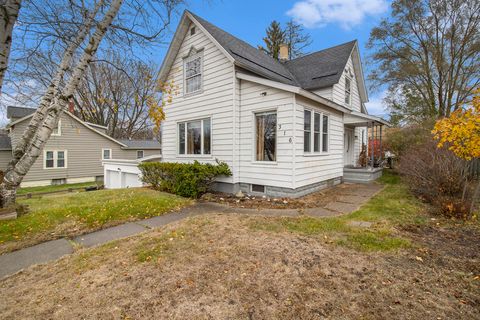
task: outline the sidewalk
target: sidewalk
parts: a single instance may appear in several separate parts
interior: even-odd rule
[[[46,242],[6,254],[0,255],[0,279],[30,266],[56,260],[65,255],[73,253],[75,245],[87,248],[97,246],[112,241],[132,236],[151,229],[161,227],[173,222],[194,216],[209,213],[246,214],[269,216],[285,216],[294,217],[304,215],[316,217],[325,217],[351,213],[355,211],[377,193],[383,189],[383,185],[369,184],[352,191],[345,191],[338,197],[338,201],[332,202],[323,207],[303,209],[259,209],[235,208],[215,203],[199,203],[176,212],[134,222],[129,222],[124,224],[68,239],[63,238]]]

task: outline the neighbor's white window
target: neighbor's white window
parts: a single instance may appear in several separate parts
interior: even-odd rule
[[[184,60],[184,77],[185,81],[184,82],[185,87],[184,94],[190,94],[195,93],[201,91],[202,87],[202,54],[196,54],[195,56],[189,57]]]
[[[51,135],[54,136],[60,136],[61,134],[61,118],[58,122],[57,126],[53,129]]]
[[[304,152],[309,153],[313,150],[314,153],[324,152],[328,152],[329,116],[325,114],[308,110],[304,110]]]
[[[345,104],[350,105],[351,101],[351,82],[350,78],[346,77],[345,78]]]
[[[112,158],[112,150],[110,149],[102,149],[102,160],[108,160]]]
[[[44,168],[48,169],[53,168],[66,168],[67,158],[67,151],[65,150],[46,150],[44,154],[45,161],[44,164]]]
[[[137,159],[140,159],[144,157],[144,150],[137,150]]]
[[[190,121],[178,123],[178,153],[181,155],[209,155],[211,152],[211,119],[209,118],[203,119]]]
[[[276,161],[276,154],[277,148],[276,144],[277,126],[277,114],[274,110],[273,112],[264,112],[255,114],[255,127],[256,137],[255,142],[256,146],[256,152],[255,161]]]

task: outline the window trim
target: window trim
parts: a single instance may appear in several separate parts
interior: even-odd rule
[[[310,124],[310,151],[306,151],[304,146],[303,151],[304,156],[311,156],[328,155],[330,151],[331,122],[331,117],[330,113],[322,111],[317,111],[313,108],[304,108],[304,110],[310,111],[310,115],[311,119]],[[319,151],[314,151],[314,137],[315,133],[314,130],[314,124],[315,114],[318,114],[320,117],[320,126],[319,131],[320,135],[319,146]],[[326,116],[328,120],[327,139],[327,151],[323,151],[323,117]],[[305,132],[304,128],[302,131]]]
[[[278,111],[276,107],[275,109],[257,110],[252,111],[252,123],[254,131],[253,130],[252,145],[252,163],[259,165],[277,165],[278,157],[278,140],[279,136]],[[273,161],[257,160],[256,158],[257,154],[256,145],[257,130],[256,121],[256,116],[259,114],[276,114],[277,122],[275,128],[275,149],[276,153],[275,160]]]
[[[62,131],[61,128],[62,128],[61,124],[61,120],[60,118],[57,125],[58,131],[57,129],[57,133],[54,133],[55,128],[53,129],[52,130],[51,136],[61,136]]]
[[[186,157],[190,158],[194,157],[209,158],[213,157],[212,153],[213,139],[213,125],[212,116],[207,116],[209,117],[195,118],[176,122],[176,157]],[[199,120],[201,124],[200,128],[201,132],[201,154],[188,154],[188,147],[187,149],[188,144],[187,139],[188,141],[188,122],[195,122]],[[205,155],[204,151],[204,120],[210,120],[210,153]],[[180,124],[184,124],[185,149],[185,153],[183,154],[180,153],[180,143],[179,128]]]
[[[203,51],[200,51],[184,58],[183,61],[183,96],[186,97],[202,93],[203,91],[204,70]],[[186,64],[191,61],[196,60],[194,59],[200,58],[200,87],[197,91],[187,92],[187,85],[186,68]]]
[[[102,148],[102,160],[110,160],[113,159],[113,153],[111,148]],[[109,154],[110,157],[107,159],[104,156],[104,152],[105,150],[109,150],[110,153]]]
[[[351,106],[352,98],[352,79],[348,76],[346,74],[345,78],[345,82],[344,89],[345,100],[346,100],[347,94],[348,91],[348,102],[346,101],[344,101],[345,105],[350,106]],[[347,92],[347,79],[350,84]]]
[[[136,159],[139,159],[144,158],[144,150],[136,150]],[[139,152],[143,153],[142,154],[141,158],[140,156],[139,158]]]
[[[68,167],[68,150],[64,150],[50,149],[46,150],[46,148],[43,153],[43,169],[45,170],[58,169],[67,169]],[[48,152],[53,152],[53,167],[47,167],[46,163],[47,159],[46,155],[47,153]],[[62,167],[58,167],[58,152],[63,152],[64,154],[64,166]]]

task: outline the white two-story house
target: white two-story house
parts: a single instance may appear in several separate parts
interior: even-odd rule
[[[266,54],[186,10],[182,17],[159,73],[159,80],[174,88],[165,108],[166,119],[162,125],[162,162],[187,162],[196,160],[213,163],[217,159],[227,162],[234,175],[219,180],[216,188],[228,192],[242,192],[296,197],[348,179],[345,168],[355,167],[362,145],[367,143],[367,127],[388,124],[383,120],[368,114],[365,105],[368,99],[357,41],[353,41],[291,60],[275,60]],[[376,172],[370,178],[378,176]]]

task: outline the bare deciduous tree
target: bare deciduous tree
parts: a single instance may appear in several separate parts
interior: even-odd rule
[[[102,125],[108,126],[108,134],[115,138],[125,138],[129,139],[144,138],[147,133],[151,138],[153,125],[149,116],[149,106],[151,102],[161,104],[161,98],[157,90],[157,83],[154,75],[158,69],[155,65],[132,59],[111,53],[106,60],[102,60],[91,64],[85,76],[74,97],[76,105],[76,111],[79,117],[86,121]]]
[[[369,77],[376,86],[389,85],[390,96],[395,93],[400,94],[407,92],[410,96],[402,99],[393,99],[390,105],[396,113],[409,117],[413,105],[417,117],[419,113],[425,117],[446,117],[453,111],[463,106],[471,98],[473,89],[480,84],[480,2],[476,0],[397,0],[392,3],[391,17],[383,20],[380,25],[371,31],[368,47],[374,51],[370,58],[377,65]]]
[[[1,205],[5,207],[15,203],[16,190],[31,167],[40,155],[68,102],[72,99],[78,88],[104,37],[111,44],[128,47],[138,37],[140,43],[147,41],[153,41],[165,30],[174,9],[182,0],[151,0],[140,3],[134,0],[101,0],[89,2],[69,0],[64,3],[63,10],[59,8],[58,2],[43,1],[40,8],[33,3],[34,12],[40,13],[41,19],[36,21],[39,15],[29,11],[31,21],[25,24],[25,34],[32,30],[36,41],[25,42],[22,44],[35,43],[34,47],[23,51],[27,54],[22,61],[28,61],[29,53],[45,52],[52,51],[60,55],[60,62],[46,89],[39,106],[31,120],[19,143],[15,146],[14,157],[8,167],[0,184]],[[50,39],[45,44],[44,39]]]
[[[2,88],[4,76],[7,69],[11,46],[12,40],[12,35],[14,26],[17,20],[21,5],[21,0],[1,0],[0,3],[0,95],[2,92]]]

